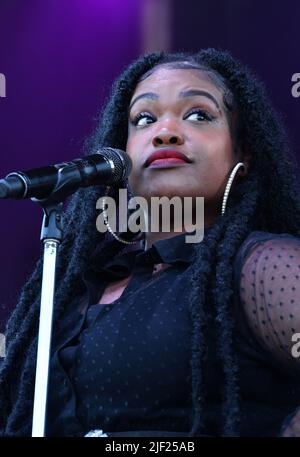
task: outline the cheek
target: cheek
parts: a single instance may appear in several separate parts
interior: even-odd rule
[[[231,137],[227,131],[219,135],[215,135],[212,139],[208,144],[209,145],[207,151],[210,159],[216,168],[220,169],[221,173],[224,170],[228,171],[229,168],[233,165],[234,161],[234,149]]]
[[[130,136],[129,135],[127,140],[126,147],[126,151],[129,156],[132,157],[132,140]]]
[[[131,136],[129,136],[126,146],[126,151],[133,163],[133,168],[136,168],[138,164],[138,160],[140,156],[139,151],[140,149],[138,141],[135,137]]]
[[[205,145],[203,144],[202,152],[199,157],[196,170],[195,171],[201,179],[201,185],[203,192],[207,191],[209,194],[214,192],[219,189],[223,189],[224,183],[226,183],[230,172],[235,162],[233,151],[233,145],[231,139],[231,137],[226,134],[218,134],[214,133],[210,135],[210,138],[206,138]]]
[[[132,170],[129,176],[128,181],[132,191],[136,196],[139,191],[139,184],[140,176],[138,160],[138,156],[137,152],[139,148],[138,149],[137,141],[131,136],[129,136],[127,142],[126,147],[126,151],[132,161]]]

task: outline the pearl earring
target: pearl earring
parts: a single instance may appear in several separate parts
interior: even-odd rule
[[[222,205],[222,215],[224,215],[226,207],[226,205],[228,197],[231,187],[233,181],[237,172],[240,167],[244,167],[245,169],[245,164],[242,162],[240,162],[236,164],[231,173],[227,182],[224,193]]]

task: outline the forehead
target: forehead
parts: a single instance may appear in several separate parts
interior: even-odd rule
[[[145,79],[138,83],[132,97],[140,94],[144,92],[160,92],[164,93],[167,89],[174,91],[177,87],[180,90],[193,87],[194,88],[205,89],[211,92],[220,98],[221,98],[222,94],[221,90],[216,86],[209,76],[207,72],[201,70],[191,69],[180,69],[166,68],[162,67],[155,70]]]

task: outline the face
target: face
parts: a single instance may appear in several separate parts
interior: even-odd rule
[[[133,169],[129,179],[134,195],[145,197],[148,201],[151,196],[184,197],[204,196],[205,210],[205,218],[212,218],[219,213],[224,191],[230,172],[238,160],[234,153],[234,147],[223,103],[223,93],[210,80],[205,72],[195,70],[160,67],[137,85],[130,103],[128,137],[126,150],[133,162]]]

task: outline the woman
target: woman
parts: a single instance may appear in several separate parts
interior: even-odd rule
[[[103,186],[78,191],[65,215],[65,238],[60,250],[57,281],[55,318],[49,396],[47,435],[83,436],[93,429],[103,430],[107,435],[126,436],[271,436],[296,434],[299,421],[296,409],[300,402],[299,359],[292,355],[291,336],[300,331],[300,316],[298,308],[300,251],[300,208],[294,167],[279,120],[270,106],[263,89],[250,72],[227,53],[209,49],[194,55],[157,53],[145,56],[133,63],[116,82],[98,128],[87,149],[92,153],[102,145],[126,150],[134,163],[127,188],[134,194],[149,199],[154,196],[203,196],[205,204],[205,231],[203,241],[195,244],[185,243],[185,231],[137,234],[100,234],[95,227],[97,199],[106,192]],[[40,262],[24,288],[7,330],[8,351],[0,371],[1,432],[8,436],[30,435],[31,426],[41,269]],[[178,164],[154,159],[153,153],[170,151],[182,154],[184,161]],[[117,198],[117,189],[110,189],[110,195]]]

